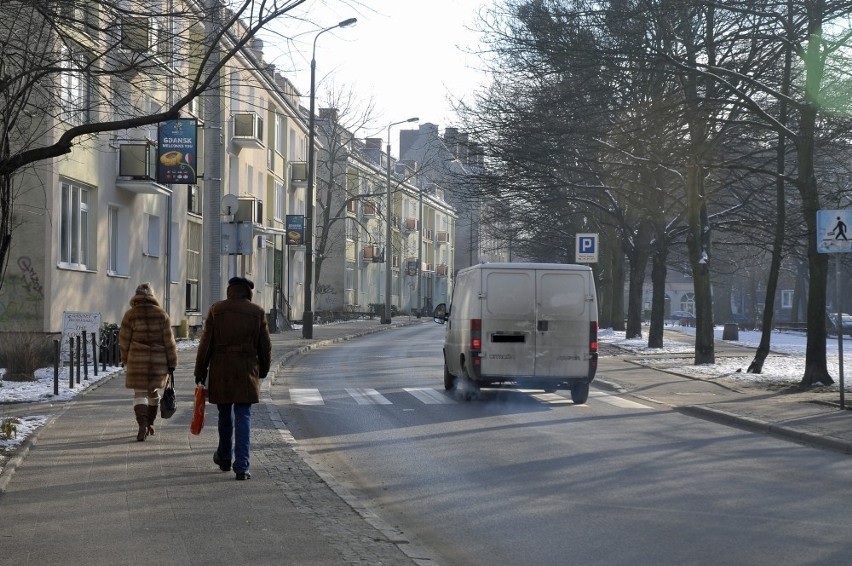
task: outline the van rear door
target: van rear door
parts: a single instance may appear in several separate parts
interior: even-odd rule
[[[536,361],[535,332],[535,313],[536,309],[535,294],[535,272],[531,270],[490,270],[484,269],[482,287],[485,293],[482,318],[482,376],[522,377],[534,375]]]
[[[589,350],[590,316],[588,310],[592,305],[589,286],[590,276],[585,272],[562,270],[536,270],[536,304],[535,377],[579,377],[587,375],[589,370],[588,354]]]

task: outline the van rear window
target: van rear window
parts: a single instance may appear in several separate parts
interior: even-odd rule
[[[524,343],[526,338],[526,334],[491,334],[491,343]]]

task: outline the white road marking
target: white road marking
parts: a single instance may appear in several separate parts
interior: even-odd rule
[[[382,404],[384,405],[391,404],[391,401],[386,398],[377,391],[378,390],[367,388],[346,388],[347,393],[354,398],[359,405]]]
[[[300,389],[292,388],[290,391],[290,398],[293,403],[299,405],[324,405],[324,402],[320,394],[318,389],[310,388],[312,389]]]
[[[405,388],[403,389],[425,404],[450,404],[458,402],[445,394],[433,388]]]
[[[622,408],[635,409],[652,409],[652,407],[616,396],[603,392],[591,392],[589,397],[593,397],[597,400],[599,400],[611,405]]]

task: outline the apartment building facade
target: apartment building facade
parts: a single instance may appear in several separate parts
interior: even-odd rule
[[[454,261],[455,210],[443,199],[443,192],[421,175],[416,162],[399,162],[382,149],[383,140],[377,138],[357,139],[340,124],[336,109],[322,109],[318,122],[318,131],[321,147],[317,181],[320,205],[328,213],[318,217],[318,237],[334,244],[325,246],[317,286],[317,311],[376,312],[378,305],[384,306],[387,269],[391,270],[391,304],[395,313],[431,312],[431,306],[448,300]],[[387,242],[387,221],[391,223],[391,243]],[[387,194],[390,185],[391,211],[387,212]]]
[[[301,317],[302,299],[298,289],[304,279],[304,247],[285,245],[285,214],[304,214],[306,189],[307,120],[301,110],[299,92],[273,67],[262,62],[262,44],[256,41],[236,52],[216,73],[218,85],[186,104],[180,112],[180,128],[195,143],[181,153],[164,156],[160,128],[177,123],[173,120],[78,137],[69,153],[16,172],[11,178],[15,198],[8,266],[0,294],[0,331],[61,332],[66,312],[99,313],[103,323],[118,323],[138,283],[150,281],[180,335],[200,326],[208,305],[224,297],[228,277],[239,274],[255,280],[255,301],[271,314],[289,302],[292,316]],[[178,30],[178,22],[149,16],[108,13],[101,3],[74,2],[67,18],[55,17],[57,33],[37,43],[42,56],[64,66],[52,91],[39,103],[39,139],[14,139],[12,150],[50,144],[74,126],[154,115],[173,104],[187,93],[188,80],[203,63],[204,51],[197,48],[211,32],[203,15],[170,39],[168,50],[163,46],[164,28]],[[176,155],[189,176],[164,179],[157,169]],[[228,50],[244,30],[238,26],[222,38],[221,50]]]

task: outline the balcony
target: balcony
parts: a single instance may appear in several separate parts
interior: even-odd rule
[[[139,142],[122,142],[119,146],[119,172],[116,182],[116,187],[125,190],[139,194],[162,194],[167,195],[171,193],[166,186],[157,182],[157,146],[148,140]]]
[[[364,216],[372,217],[376,215],[376,207],[374,203],[370,202],[365,202],[362,207],[362,211]]]
[[[380,259],[380,250],[378,246],[372,245],[365,245],[363,248],[362,258],[364,262],[378,262]]]
[[[263,224],[263,201],[252,197],[238,197],[238,204],[236,212],[233,216],[235,222],[245,222],[255,224]]]
[[[436,270],[435,271],[437,276],[447,276],[448,272],[448,266],[444,264],[440,264],[436,266]]]
[[[449,236],[448,232],[444,231],[438,231],[436,234],[436,242],[439,244],[445,244],[449,242]]]
[[[264,147],[263,142],[263,120],[256,112],[245,112],[243,113],[235,113],[232,118],[233,135],[232,140],[233,144],[239,148],[245,148],[260,149]]]
[[[306,187],[308,179],[307,162],[290,162],[290,186],[292,190],[299,187]]]
[[[409,231],[416,230],[418,226],[418,222],[416,218],[406,218],[404,222],[404,229]]]

